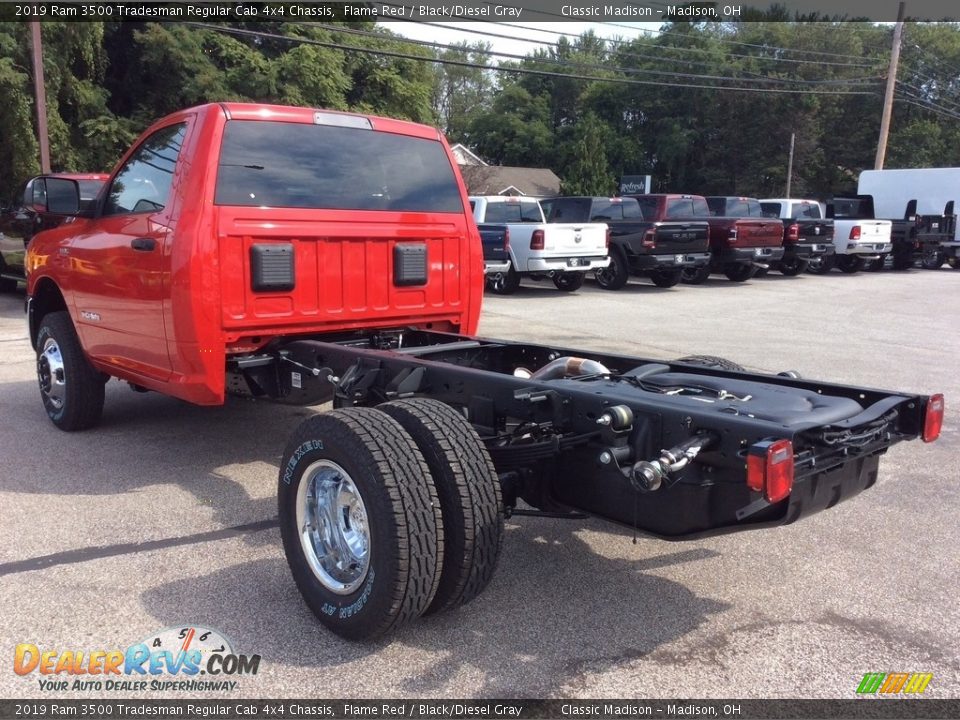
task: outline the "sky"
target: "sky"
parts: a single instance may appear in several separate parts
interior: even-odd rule
[[[435,24],[417,23],[405,21],[381,22],[377,23],[397,34],[411,39],[450,44],[465,40],[469,42],[485,41],[490,43],[493,51],[523,56],[548,43],[556,43],[561,36],[557,33],[579,34],[592,29],[597,36],[605,38],[619,37],[627,39],[638,37],[651,37],[651,32],[659,29],[661,22],[650,23],[626,22],[613,25],[609,23],[540,22],[535,23],[449,22],[438,23],[446,27],[439,27]],[[483,31],[529,39],[529,41],[504,39],[476,34],[469,31]],[[500,58],[491,60],[508,60],[511,58]],[[447,29],[453,26],[460,29]]]

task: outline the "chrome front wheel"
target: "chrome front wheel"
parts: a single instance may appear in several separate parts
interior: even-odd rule
[[[38,379],[41,392],[44,398],[54,409],[59,410],[63,408],[66,397],[66,372],[60,347],[55,338],[49,337],[45,340],[38,357],[37,365]]]

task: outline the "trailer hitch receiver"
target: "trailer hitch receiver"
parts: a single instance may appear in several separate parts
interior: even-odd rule
[[[673,448],[661,451],[660,457],[651,461],[638,461],[630,468],[623,471],[628,476],[633,486],[640,492],[652,492],[660,489],[665,478],[687,466],[700,452],[716,442],[717,437],[711,433],[703,433],[693,437]]]

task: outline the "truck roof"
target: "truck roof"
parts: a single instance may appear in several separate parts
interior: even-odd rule
[[[200,105],[175,112],[157,121],[154,125],[164,124],[171,118],[175,117],[213,112],[222,112],[229,119],[342,125],[350,127],[368,127],[374,130],[399,134],[426,139],[437,140],[441,137],[440,131],[428,125],[378,116],[317,108],[312,108],[256,103],[223,102]]]

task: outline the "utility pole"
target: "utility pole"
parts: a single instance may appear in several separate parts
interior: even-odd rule
[[[791,197],[792,171],[793,164],[795,141],[795,133],[791,133],[789,153],[788,162],[785,197],[789,200]]]
[[[31,26],[33,69],[37,120],[37,128],[41,159],[41,172],[46,174],[51,172],[46,108],[46,101],[40,23],[32,20]]]
[[[878,145],[875,160],[875,170],[883,169],[884,165],[895,91],[895,86],[900,53],[905,11],[905,2],[900,2],[897,20],[894,31],[892,47],[887,79]]]

